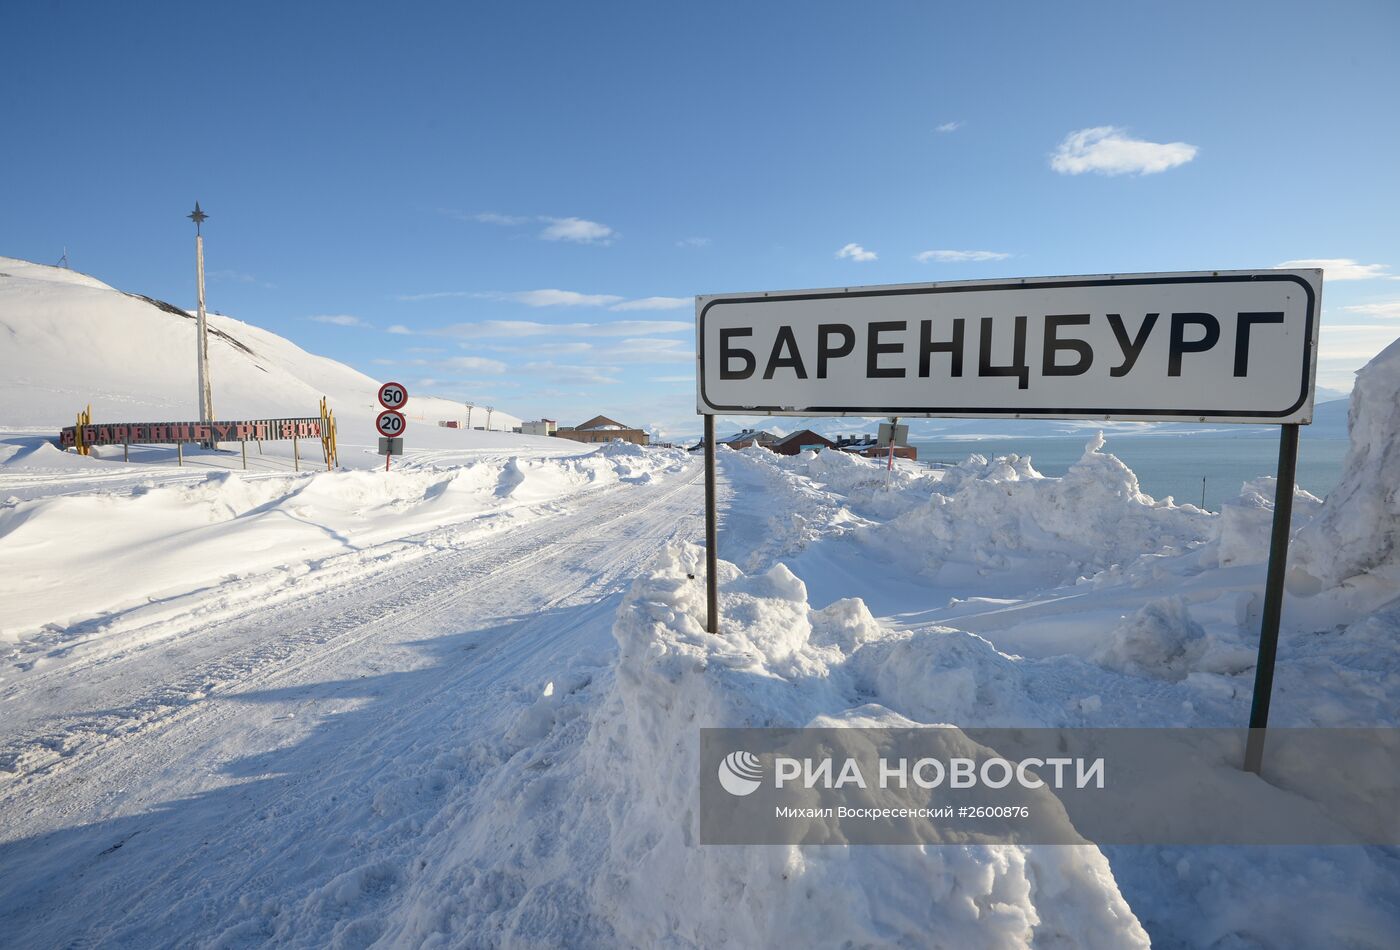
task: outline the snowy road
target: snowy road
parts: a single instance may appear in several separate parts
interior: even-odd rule
[[[16,945],[160,945],[176,936],[236,945],[268,938],[266,901],[302,899],[336,917],[334,908],[376,903],[414,839],[412,810],[394,796],[420,801],[489,767],[460,757],[476,734],[506,732],[523,707],[578,666],[595,666],[614,648],[609,631],[618,602],[630,581],[669,539],[695,539],[702,525],[700,470],[693,465],[665,479],[581,492],[556,503],[550,515],[506,532],[463,532],[458,525],[433,529],[361,551],[321,579],[312,574],[273,593],[236,579],[229,597],[216,588],[182,600],[145,635],[139,629],[69,653],[54,649],[41,664],[22,661],[7,671],[0,692],[0,932]]]

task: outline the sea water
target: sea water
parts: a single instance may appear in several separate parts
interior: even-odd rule
[[[1204,486],[1204,507],[1217,512],[1223,501],[1237,497],[1243,483],[1260,476],[1277,474],[1278,439],[1258,436],[1124,436],[1110,437],[1103,450],[1120,458],[1137,474],[1142,491],[1159,500],[1171,495],[1177,503],[1201,504]],[[989,458],[1011,454],[1029,455],[1034,469],[1045,475],[1060,476],[1083,455],[1090,436],[1078,437],[1000,438],[979,440],[941,439],[914,442],[921,463],[958,463],[975,452]],[[1297,485],[1323,498],[1339,481],[1348,444],[1346,439],[1309,438],[1305,435],[1300,441],[1297,475]]]

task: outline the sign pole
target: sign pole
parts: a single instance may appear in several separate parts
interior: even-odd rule
[[[1281,429],[1274,512],[1257,662],[1244,769],[1257,774],[1261,771],[1276,657],[1291,527],[1291,513],[1295,484],[1299,429],[1298,424],[1284,424]]]
[[[711,414],[704,414],[705,510],[707,611],[706,632],[717,634],[719,620],[717,590],[717,530],[715,468],[715,417]]]
[[[201,224],[209,216],[201,210],[197,201],[194,211],[188,216],[196,225],[197,291],[197,373],[199,392],[199,421],[206,426],[213,422],[212,390],[209,372],[205,291],[204,256]],[[206,449],[218,448],[212,438],[203,443]]]

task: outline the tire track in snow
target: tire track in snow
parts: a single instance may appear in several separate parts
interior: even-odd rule
[[[51,771],[96,745],[137,735],[219,692],[247,685],[258,671],[276,665],[284,675],[300,668],[312,659],[339,651],[407,618],[443,615],[466,599],[477,584],[505,572],[518,573],[550,557],[550,538],[575,516],[581,520],[567,530],[578,538],[637,514],[623,502],[621,512],[609,505],[615,496],[639,490],[639,486],[615,486],[574,494],[564,501],[593,507],[581,515],[547,516],[501,537],[496,531],[462,546],[440,548],[406,564],[384,564],[382,557],[348,555],[360,567],[323,590],[308,591],[315,597],[281,610],[275,621],[269,624],[265,602],[246,610],[234,626],[218,631],[218,641],[231,645],[231,652],[202,662],[176,678],[94,714],[71,716],[35,732],[9,738],[0,749],[0,789]],[[81,665],[68,665],[17,684],[0,696],[0,702],[20,702],[35,690],[59,688],[61,680],[84,679],[92,674]],[[681,484],[662,488],[660,497],[646,502],[646,508],[660,504],[696,483],[694,469],[670,477]],[[95,655],[92,664],[139,660],[147,645],[138,644],[136,648]],[[209,619],[195,616],[183,635],[198,635],[208,628]],[[315,649],[343,637],[347,628],[363,632],[318,654]],[[425,542],[421,534],[379,546],[392,547]],[[487,559],[484,567],[467,560],[476,553]],[[436,597],[437,605],[424,611],[422,602]],[[427,534],[441,534],[462,526],[451,526]],[[353,587],[368,575],[374,576],[360,588]],[[295,625],[298,615],[305,615],[304,627]],[[155,645],[170,648],[168,640]]]
[[[83,830],[78,846],[55,854],[26,852],[59,870],[60,885],[13,911],[18,933],[59,935],[130,943],[132,929],[190,935],[188,927],[224,926],[247,915],[238,900],[243,894],[294,898],[338,874],[369,873],[402,856],[326,846],[335,856],[319,854],[325,840],[356,826],[359,815],[334,821],[329,811],[363,807],[363,789],[388,784],[432,761],[423,744],[460,745],[475,735],[496,733],[519,709],[519,677],[550,676],[549,656],[577,648],[575,634],[607,630],[614,605],[633,576],[664,541],[700,533],[699,473],[693,468],[656,487],[606,498],[620,505],[559,518],[500,544],[490,562],[435,565],[437,577],[424,579],[421,565],[397,579],[421,582],[385,615],[347,624],[339,636],[294,658],[250,673],[211,697],[308,687],[368,664],[406,639],[462,630],[459,614],[476,621],[481,643],[465,661],[451,660],[411,670],[429,679],[380,701],[369,728],[336,739],[334,751],[290,776],[255,775],[252,791],[238,794],[236,814],[222,815],[218,827],[191,827],[188,847],[160,849],[161,836],[180,840],[179,811],[167,812],[168,787],[146,802],[128,801],[116,806],[102,796],[102,788],[136,789],[174,761],[187,774],[217,770],[206,759],[231,737],[256,728],[240,718],[248,707],[236,701],[194,702],[120,741],[97,746],[38,777],[0,806],[0,817],[43,810],[44,824]],[[111,820],[133,827],[120,841],[140,835],[140,849],[153,848],[159,860],[123,849],[123,861],[147,861],[103,882],[102,850],[112,848]],[[19,861],[31,838],[42,841],[42,830],[30,827],[9,855]],[[550,583],[541,565],[552,561],[573,572]],[[562,555],[560,547],[593,547],[590,556]],[[562,623],[551,611],[566,604],[579,607]],[[327,696],[310,696],[301,705],[331,705]],[[88,916],[71,912],[78,905],[105,908]],[[317,853],[315,873],[308,876],[308,848]],[[372,900],[388,899],[395,891],[389,882]],[[235,753],[258,744],[234,741]],[[334,713],[321,721],[334,728]]]

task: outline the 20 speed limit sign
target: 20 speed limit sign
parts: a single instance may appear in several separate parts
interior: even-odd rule
[[[401,384],[396,382],[386,382],[378,389],[378,401],[385,409],[398,410],[403,408],[407,401],[408,395],[406,388]]]
[[[382,436],[390,438],[401,436],[406,428],[406,420],[402,414],[394,410],[384,410],[377,416],[375,426],[378,433]]]

